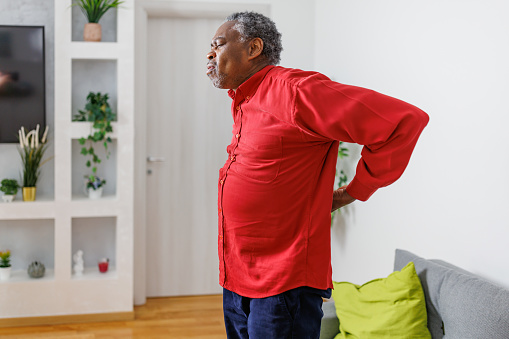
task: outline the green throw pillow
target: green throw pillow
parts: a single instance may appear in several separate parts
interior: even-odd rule
[[[333,298],[335,302],[336,311],[340,324],[340,332],[335,339],[344,338],[389,338],[393,339],[424,338],[431,338],[427,325],[427,318],[425,298],[419,278],[415,270],[414,264],[411,262],[400,271],[393,272],[386,278],[372,280],[361,286],[346,282],[334,282]]]

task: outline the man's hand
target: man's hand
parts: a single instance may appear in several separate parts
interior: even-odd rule
[[[332,212],[357,200],[347,193],[346,189],[346,186],[343,186],[333,192],[333,199],[331,212]]]

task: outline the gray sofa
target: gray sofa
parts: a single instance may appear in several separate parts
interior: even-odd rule
[[[394,270],[399,271],[410,261],[414,262],[416,271],[421,281],[425,295],[429,329],[433,339],[509,339],[509,290],[495,284],[472,273],[440,260],[427,260],[407,251],[396,249]],[[339,332],[339,321],[336,315],[333,300],[323,304],[324,317],[322,320],[321,339],[333,339]]]

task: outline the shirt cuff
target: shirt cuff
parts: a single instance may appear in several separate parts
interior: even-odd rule
[[[369,198],[378,188],[372,188],[365,185],[358,180],[355,176],[352,181],[350,183],[346,188],[347,193],[351,195],[355,199],[363,201],[367,201]]]

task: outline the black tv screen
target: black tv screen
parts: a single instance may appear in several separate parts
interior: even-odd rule
[[[23,126],[28,130],[34,129],[37,124],[41,124],[41,131],[45,126],[45,79],[44,26],[12,26],[0,25],[0,143],[13,143],[18,142],[18,130]]]

